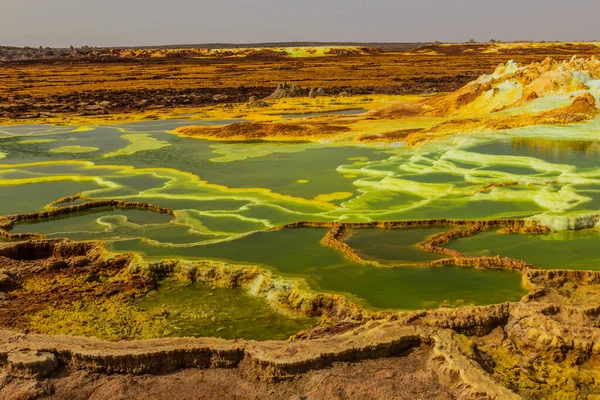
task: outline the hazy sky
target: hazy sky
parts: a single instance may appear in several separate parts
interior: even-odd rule
[[[0,45],[67,47],[71,45],[111,46],[227,42],[240,43],[274,41],[377,41],[400,42],[427,41],[465,41],[472,38],[484,42],[492,38],[503,40],[600,40],[600,0],[312,0],[0,0]]]

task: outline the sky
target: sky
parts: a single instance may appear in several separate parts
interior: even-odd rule
[[[503,40],[542,40],[553,41],[600,40],[600,0],[313,0],[0,0],[0,45],[57,47],[80,46],[130,46],[180,44],[307,41],[406,42],[440,41],[444,42]]]

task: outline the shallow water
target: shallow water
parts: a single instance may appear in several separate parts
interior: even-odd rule
[[[243,338],[249,340],[283,340],[296,333],[314,326],[317,321],[309,318],[292,319],[272,310],[265,301],[247,294],[241,289],[217,289],[198,283],[188,284],[176,281],[166,281],[159,284],[157,295],[144,297],[136,302],[136,306],[150,313],[159,313],[166,316],[169,328],[162,334],[167,337],[218,337],[226,339]]]
[[[139,252],[151,259],[182,257],[189,259],[208,259],[223,260],[235,263],[247,263],[271,269],[279,275],[303,278],[313,290],[344,293],[354,300],[370,308],[387,309],[419,309],[468,304],[477,305],[508,301],[517,301],[526,293],[522,287],[520,274],[509,271],[487,271],[456,267],[430,268],[411,266],[380,268],[359,264],[345,258],[342,254],[318,243],[328,229],[310,228],[296,228],[255,234],[228,242],[188,247],[157,246],[141,240],[117,241],[112,244],[111,249],[124,252],[131,251]],[[396,260],[411,262],[437,258],[415,248],[407,258],[404,253],[398,251]],[[406,246],[417,243],[428,234],[412,231],[404,241]],[[382,235],[392,232],[397,238],[401,231],[382,231]]]
[[[442,258],[442,256],[437,254],[426,252],[417,247],[417,244],[424,241],[429,237],[442,232],[449,230],[449,226],[442,228],[412,229],[393,229],[389,230],[375,229],[360,229],[352,231],[344,241],[354,249],[363,259],[387,263],[399,263],[424,262]]]
[[[96,199],[111,198],[152,203],[177,210],[179,219],[148,212],[102,210],[36,224],[18,224],[14,232],[44,232],[50,237],[68,237],[79,240],[104,239],[114,251],[137,251],[149,257],[210,258],[262,265],[284,275],[303,278],[312,289],[346,294],[351,298],[370,307],[411,309],[436,307],[440,305],[483,304],[519,299],[524,293],[518,273],[457,268],[375,268],[352,263],[338,253],[319,244],[325,230],[302,229],[245,235],[281,224],[302,220],[359,221],[444,218],[477,219],[540,216],[567,216],[573,213],[597,213],[600,208],[600,149],[595,125],[527,128],[495,134],[466,135],[413,148],[388,146],[376,147],[306,143],[246,142],[222,143],[177,136],[167,131],[191,123],[186,120],[169,120],[96,127],[63,127],[41,126],[0,127],[0,212],[4,214],[37,211],[58,198],[79,193]],[[465,246],[465,252],[486,252],[519,257],[545,268],[567,267],[593,269],[596,251],[585,237],[558,241],[562,250],[553,249],[557,255],[550,257],[543,238],[516,237],[492,235],[484,241],[478,236],[454,242],[449,246]],[[414,247],[428,233],[359,230],[347,240],[366,258],[392,264],[412,264],[439,258]],[[517,183],[509,186],[484,188],[490,184]],[[576,253],[581,261],[567,263]]]
[[[351,266],[328,268],[315,286],[328,291],[348,293],[352,299],[364,305],[382,309],[406,309],[413,310],[443,307],[455,307],[463,305],[481,305],[498,303],[506,301],[518,301],[527,292],[520,286],[521,274],[512,271],[496,270],[482,270],[452,266],[436,268],[403,267],[391,268],[366,268],[361,265],[356,264]]]
[[[18,197],[21,189],[29,192],[17,203],[10,202],[2,205],[4,214],[40,209],[55,197],[81,192],[95,198],[126,198],[201,212],[193,217],[197,224],[203,225],[203,220],[227,219],[230,226],[247,222],[271,226],[301,219],[340,220],[352,221],[431,218],[493,218],[531,216],[546,212],[595,211],[600,200],[600,171],[596,166],[600,158],[597,142],[589,140],[570,141],[535,138],[494,137],[487,139],[471,136],[414,148],[336,146],[305,143],[221,143],[176,136],[163,131],[190,121],[171,122],[150,121],[141,123],[102,127],[33,129],[29,134],[23,127],[3,127],[11,136],[0,139],[2,191],[12,198]],[[237,209],[228,211],[207,207],[209,201],[234,201],[241,205]],[[74,147],[99,149],[91,152],[57,153],[51,150]],[[516,186],[482,190],[487,184],[519,181]],[[226,232],[235,233],[241,230],[228,228]]]
[[[540,235],[508,235],[495,232],[484,232],[471,237],[458,239],[450,243],[446,247],[462,252],[469,256],[492,256],[499,255],[505,257],[510,257],[524,260],[540,268],[553,269],[600,270],[600,251],[598,251],[598,245],[600,241],[600,229],[586,229],[584,230],[558,232]]]

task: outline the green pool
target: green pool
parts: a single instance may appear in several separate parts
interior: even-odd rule
[[[0,127],[0,214],[40,211],[56,199],[79,193],[95,199],[118,199],[151,203],[175,209],[177,217],[146,211],[102,209],[33,224],[16,224],[14,233],[35,232],[78,240],[105,240],[113,252],[137,252],[147,258],[215,259],[261,266],[282,275],[302,280],[311,290],[342,294],[370,309],[416,309],[516,301],[525,294],[519,273],[455,267],[425,268],[421,264],[442,257],[421,251],[416,244],[444,228],[403,230],[357,229],[344,239],[364,258],[384,264],[382,268],[358,264],[319,243],[327,229],[306,228],[265,231],[275,226],[303,220],[352,222],[444,218],[477,219],[534,217],[543,220],[598,213],[600,201],[600,132],[576,127],[527,128],[494,134],[468,135],[411,148],[403,146],[364,146],[335,144],[255,142],[221,143],[172,135],[169,131],[190,122],[182,119],[107,126],[69,127],[38,126]],[[500,255],[520,258],[542,268],[598,269],[597,229],[576,232],[559,232],[541,236],[503,235],[491,231],[452,242],[447,246],[470,255]],[[198,309],[209,301],[203,288],[165,288],[157,298],[143,300],[150,309],[169,303]],[[265,314],[265,323],[280,333],[299,328]],[[174,321],[182,331],[194,334],[182,321]],[[227,328],[222,336],[239,334],[237,328]],[[487,187],[510,181],[515,185]],[[200,327],[200,335],[212,332]],[[573,134],[584,137],[573,141]]]

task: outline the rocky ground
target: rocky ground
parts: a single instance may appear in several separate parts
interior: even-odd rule
[[[268,57],[252,54],[241,57],[215,56],[199,56],[192,52],[175,57],[151,57],[147,52],[123,49],[118,51],[97,49],[98,57],[90,48],[76,57],[69,52],[50,57],[4,57],[0,62],[0,123],[16,119],[27,119],[33,122],[41,118],[131,113],[168,108],[202,107],[208,105],[247,102],[250,97],[263,98],[273,93],[281,82],[295,82],[307,89],[322,88],[327,95],[404,94],[417,94],[454,91],[511,58],[523,63],[538,61],[548,56],[558,60],[568,59],[573,55],[583,56],[600,55],[600,48],[594,44],[561,44],[527,45],[508,47],[487,44],[431,45],[410,50],[406,48],[387,48],[395,51],[341,52],[325,56],[295,58],[286,56]],[[24,51],[13,49],[4,53]],[[102,50],[114,55],[109,58]]]
[[[311,371],[295,379],[274,383],[245,380],[236,369],[187,369],[161,375],[112,375],[83,371],[78,371],[71,374],[63,373],[39,383],[31,380],[13,380],[3,390],[11,395],[6,399],[37,395],[50,399],[109,399],[120,400],[149,398],[154,399],[169,398],[176,392],[179,399],[263,399],[267,398],[296,400],[305,399],[377,398],[396,399],[451,399],[455,398],[439,381],[435,374],[426,368],[426,362],[431,350],[426,347],[414,349],[404,355],[378,360],[366,360],[354,363],[336,362],[329,369]]]

